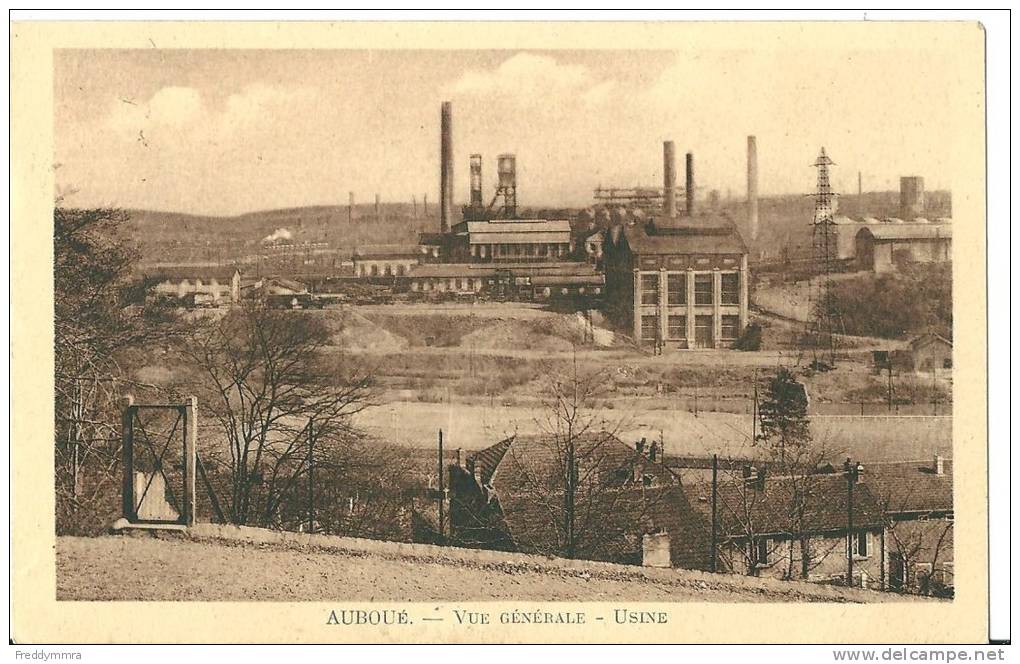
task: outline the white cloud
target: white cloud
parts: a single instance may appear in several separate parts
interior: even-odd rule
[[[492,70],[468,70],[452,86],[452,92],[463,95],[494,96],[536,100],[545,95],[585,94],[605,84],[597,80],[584,65],[561,64],[553,57],[522,52],[511,57]]]
[[[309,90],[302,88],[279,88],[261,84],[253,84],[229,96],[220,108],[211,107],[198,90],[188,87],[168,86],[156,91],[149,100],[140,102],[127,99],[114,99],[104,125],[125,137],[134,140],[143,132],[147,140],[157,140],[163,130],[173,131],[175,140],[203,141],[212,138],[223,138],[260,122],[270,123],[278,119],[280,112],[290,106],[309,108],[311,100]]]

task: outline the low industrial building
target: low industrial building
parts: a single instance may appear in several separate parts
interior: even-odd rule
[[[240,301],[242,280],[240,271],[234,267],[222,268],[208,268],[180,266],[173,268],[150,268],[151,278],[157,282],[153,287],[153,292],[156,296],[174,299],[190,305],[203,306],[236,303]]]
[[[408,290],[414,293],[485,293],[496,297],[512,299],[538,300],[568,296],[600,296],[604,285],[604,277],[589,264],[568,262],[550,262],[546,263],[430,263],[419,265],[410,272],[406,279]]]
[[[942,263],[951,261],[952,225],[947,223],[907,223],[894,220],[892,222],[867,226],[858,230],[855,236],[856,258],[859,269],[882,273],[895,271],[900,267],[913,263]]]
[[[941,370],[951,370],[953,366],[953,342],[935,333],[927,333],[913,339],[909,345],[909,354],[911,369],[916,372],[937,372]]]
[[[424,252],[422,245],[404,244],[379,244],[356,247],[352,258],[356,277],[390,277],[406,275],[414,266],[418,265]]]

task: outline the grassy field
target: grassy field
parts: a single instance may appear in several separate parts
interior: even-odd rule
[[[367,409],[358,416],[357,424],[373,435],[398,444],[414,447],[434,447],[439,428],[443,430],[446,446],[451,449],[477,450],[488,446],[515,432],[525,434],[549,431],[547,415],[539,408],[455,403],[451,404],[432,404],[413,402],[392,402]],[[836,461],[848,456],[864,461],[907,459],[928,459],[936,452],[952,456],[952,418],[917,416],[889,417],[823,416],[812,419],[812,432],[817,445]],[[602,411],[609,430],[616,431],[625,442],[632,443],[642,437],[652,440],[663,439],[666,453],[680,455],[712,455],[747,457],[756,453],[750,445],[751,419],[749,415],[714,412],[691,413],[680,411],[628,408]]]

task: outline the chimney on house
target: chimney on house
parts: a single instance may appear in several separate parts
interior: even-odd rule
[[[658,441],[652,441],[649,450],[649,460],[656,463],[659,450]]]
[[[852,479],[852,483],[856,484],[860,482],[864,472],[864,466],[859,462],[853,463],[850,458],[847,458],[844,463],[844,472]]]
[[[643,454],[645,446],[646,440],[645,438],[641,438],[640,440],[635,443],[635,449],[639,454]]]
[[[453,195],[454,191],[453,170],[452,121],[452,103],[447,101],[442,103],[441,110],[441,171],[440,196],[441,200],[440,221],[440,231],[444,234],[449,233],[453,217]]]
[[[676,179],[675,166],[675,153],[673,141],[665,141],[663,144],[663,169],[664,181],[663,185],[664,197],[664,213],[666,217],[676,217],[675,190]]]
[[[668,568],[672,566],[670,539],[670,535],[658,528],[655,532],[644,534],[642,538],[642,566]]]
[[[686,215],[690,217],[695,215],[695,194],[694,171],[694,159],[692,151],[686,154],[686,180],[685,184],[686,202]]]
[[[934,474],[938,476],[942,476],[945,474],[945,470],[944,463],[945,459],[941,455],[937,454],[934,457],[933,470]]]

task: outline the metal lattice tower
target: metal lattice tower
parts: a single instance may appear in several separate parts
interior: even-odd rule
[[[830,367],[835,365],[835,314],[832,310],[830,296],[831,274],[836,256],[836,238],[834,217],[838,194],[833,191],[830,183],[829,167],[836,164],[826,154],[823,146],[819,156],[813,165],[817,170],[817,181],[815,194],[810,194],[815,200],[812,228],[812,241],[815,264],[822,269],[822,282],[812,301],[813,315],[812,333],[815,353],[819,347],[828,346]]]

